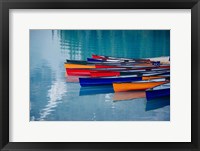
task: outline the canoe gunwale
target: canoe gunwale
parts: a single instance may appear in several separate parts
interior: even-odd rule
[[[166,81],[165,85],[166,83],[170,83],[168,82],[166,82],[168,81],[164,78],[159,78],[157,79],[146,80],[138,81],[124,82],[113,82],[114,85],[114,83],[118,84],[122,84],[135,83],[148,83],[155,82],[153,83],[165,82]],[[164,80],[165,79],[165,81],[153,81],[156,80],[160,80],[158,79],[163,79]]]
[[[170,84],[170,82],[167,82],[167,83],[156,86],[148,89],[145,91],[155,91],[162,90],[160,89],[154,89],[156,88],[166,84]],[[163,87],[162,89],[170,89],[170,86],[165,88]]]

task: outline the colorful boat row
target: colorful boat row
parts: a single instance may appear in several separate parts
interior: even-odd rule
[[[146,96],[147,100],[151,100],[153,98],[157,97],[168,96],[170,92],[170,85],[169,87],[170,79],[170,64],[161,64],[161,62],[158,58],[156,61],[151,61],[151,59],[140,59],[122,58],[110,57],[106,56],[92,55],[92,58],[88,58],[87,61],[79,60],[66,60],[65,66],[67,75],[70,76],[88,76],[86,77],[79,77],[79,82],[82,87],[91,87],[111,85],[116,93],[118,92],[137,91],[146,91]],[[102,91],[105,92],[107,91]]]
[[[133,63],[127,62],[129,63],[125,62],[94,62],[90,63],[92,62],[83,61],[71,60],[67,60],[67,62],[65,62],[65,68],[120,68],[122,67],[127,68],[131,68],[135,67],[140,66],[155,67],[155,63],[158,67],[159,63],[159,62],[146,63],[132,62]],[[168,67],[167,65],[166,68]]]
[[[150,88],[146,90],[128,91],[120,92],[114,92],[113,88],[110,86],[106,86],[100,87],[102,86],[88,87],[81,87],[80,90],[80,96],[88,95],[92,95],[108,93],[114,93],[113,96],[113,101],[122,101],[136,99],[141,98],[145,98],[149,101],[150,100],[154,100],[162,97],[162,99],[165,98],[165,99],[170,96],[170,83],[166,83],[152,88]]]
[[[95,68],[96,69],[82,68],[66,68],[66,71],[67,75],[76,76],[88,76],[97,77],[112,76],[129,75],[134,75],[142,73],[158,73],[169,72],[169,70],[167,69],[157,68],[153,69],[149,68],[138,68],[127,70],[129,69],[121,68],[103,68],[99,69]]]

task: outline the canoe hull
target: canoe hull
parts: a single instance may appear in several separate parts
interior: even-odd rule
[[[90,72],[90,76],[93,77],[107,77],[116,76],[120,76],[120,72]]]
[[[96,72],[104,74],[102,73],[108,73],[116,71],[118,72],[121,71],[125,71],[128,69],[122,68],[118,68],[114,69],[116,68],[109,69],[105,68],[106,69],[100,68],[102,69],[90,68],[66,68],[67,75],[76,76],[90,76],[91,74],[91,72]]]
[[[149,80],[154,79],[165,78],[165,76],[161,76],[163,75],[159,76],[144,76],[143,75],[142,80]]]
[[[90,76],[90,70],[88,69],[78,69],[74,68],[72,69],[68,68],[70,69],[66,69],[67,75],[72,76]]]
[[[90,62],[103,62],[103,60],[99,59],[91,58],[87,58],[87,61]]]
[[[66,59],[66,62],[69,64],[78,64],[85,65],[90,64],[86,61],[82,60],[70,60]]]
[[[118,76],[122,76],[121,73],[122,72],[90,72],[90,76],[93,77],[105,77]],[[143,80],[149,80],[154,79],[165,78],[165,76],[160,75],[148,76],[144,76],[143,77],[141,72],[134,72],[130,73],[128,71],[126,75],[133,75],[142,76],[142,79]],[[163,74],[165,74],[164,72]],[[153,75],[153,72],[152,73]]]
[[[129,83],[113,83],[113,87],[115,92],[131,91],[136,91],[137,89],[137,91],[141,90],[145,90],[159,85],[167,83],[166,81],[155,82],[153,81],[151,82],[137,82],[133,83],[135,82]]]
[[[113,68],[111,69],[107,69],[105,68],[106,69],[100,68],[102,69],[85,68],[66,68],[66,71],[67,75],[74,76],[84,76],[99,77],[116,76],[131,75],[129,76],[133,75],[137,75],[142,76],[142,74],[149,73],[156,74],[156,76],[160,75],[169,74],[169,72],[161,71],[150,71],[140,70],[130,71],[130,72],[126,69],[120,68],[122,69],[118,68],[117,69]],[[126,71],[128,72],[125,72]]]
[[[89,65],[75,64],[64,64],[65,68],[95,68],[95,65]]]
[[[95,59],[106,59],[106,57],[93,54],[92,53],[92,58]]]
[[[138,81],[142,80],[142,77],[114,77],[110,78],[79,78],[80,85],[83,87],[87,86],[91,86],[106,85],[112,85],[113,82],[127,82],[134,81]]]
[[[170,96],[170,88],[165,89],[154,90],[150,91],[152,90],[146,91],[146,95],[147,101],[157,98],[162,97]]]
[[[99,59],[108,60],[106,59],[116,60],[127,61],[127,62],[131,61],[135,60],[133,61],[142,62],[148,62],[151,60],[149,59],[144,59],[130,58],[120,58],[108,56],[104,56],[98,55],[93,54],[92,57],[94,59]]]

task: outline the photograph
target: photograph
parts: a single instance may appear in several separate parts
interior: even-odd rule
[[[170,121],[170,29],[86,29],[29,29],[29,53],[30,61],[29,65],[30,79],[30,100],[29,104],[30,116],[30,121],[116,121]]]

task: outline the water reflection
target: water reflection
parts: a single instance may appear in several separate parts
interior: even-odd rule
[[[66,76],[66,82],[71,82],[74,83],[72,82],[77,83],[79,82],[79,76]]]
[[[82,87],[81,86],[80,91],[79,95],[81,96],[86,95],[91,95],[104,94],[114,93],[113,87],[111,86],[93,86],[89,87]],[[105,94],[105,99],[106,99],[107,94],[106,96]]]
[[[146,111],[148,111],[157,109],[162,108],[166,106],[170,105],[170,97],[159,97],[161,98],[152,99],[154,100],[148,101],[146,103]]]
[[[47,105],[41,110],[40,115],[40,116],[39,120],[44,120],[48,114],[49,115],[51,112],[55,111],[56,106],[57,108],[58,103],[61,103],[62,97],[65,95],[66,91],[66,86],[65,82],[61,81],[58,81],[58,80],[52,83],[51,87],[48,91],[47,98],[49,98]]]
[[[118,101],[131,100],[139,98],[145,98],[146,96],[145,91],[130,91],[126,92],[115,92],[113,97],[113,101]]]

